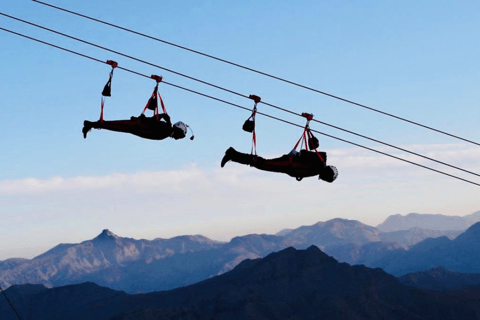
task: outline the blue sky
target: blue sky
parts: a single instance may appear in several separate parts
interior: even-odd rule
[[[331,185],[312,178],[299,183],[287,176],[264,173],[231,162],[222,170],[218,164],[229,145],[248,153],[252,137],[240,130],[247,112],[161,84],[160,90],[173,121],[184,121],[194,129],[196,140],[147,141],[131,135],[93,130],[85,141],[81,135],[82,121],[99,119],[100,93],[108,77],[110,67],[1,31],[0,125],[0,218],[0,259],[16,256],[31,257],[60,242],[75,242],[90,238],[106,227],[122,236],[140,238],[169,237],[181,234],[201,234],[221,240],[248,233],[274,233],[283,228],[296,227],[339,217],[376,225],[391,214],[415,212],[464,215],[480,210],[479,187],[410,166],[320,135],[321,149],[328,152],[329,163],[338,167],[341,176]],[[219,1],[81,1],[53,0],[49,3],[61,6],[285,78],[479,142],[480,94],[478,86],[480,79],[478,1],[399,1],[301,1],[243,1],[239,4]],[[1,11],[201,79],[247,95],[253,93],[261,96],[264,101],[299,112],[312,112],[317,119],[478,172],[480,148],[342,102],[165,45],[104,26],[25,0],[4,3]],[[251,108],[252,102],[131,60],[57,36],[0,16],[0,26],[105,60],[114,59],[122,66],[145,74],[159,73],[168,81]],[[113,81],[112,96],[106,100],[105,119],[125,119],[140,113],[154,87],[154,81],[116,69]],[[258,153],[269,158],[291,151],[302,130],[262,117],[257,117]],[[311,124],[314,129],[409,159],[480,183],[480,179],[389,149],[318,124]],[[303,125],[300,119],[259,104],[259,110]]]

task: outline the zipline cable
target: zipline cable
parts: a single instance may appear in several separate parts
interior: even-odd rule
[[[1,15],[14,20],[39,28],[88,45],[110,52],[114,53],[119,55],[169,72],[189,79],[215,88],[244,98],[248,98],[248,96],[220,86],[187,75],[144,60],[140,59],[134,57],[93,43],[52,29],[12,16],[4,13],[0,12]],[[480,177],[480,174],[446,163],[400,147],[395,146],[391,144],[342,128],[319,120],[313,119],[312,121],[349,133],[380,144],[420,157],[458,170]],[[266,105],[294,115],[302,117],[302,115],[293,111],[262,101],[259,102]]]
[[[480,143],[454,135],[438,129],[398,116],[373,108],[363,104],[359,103],[310,87],[276,76],[251,68],[223,59],[183,46],[158,38],[117,25],[98,19],[66,9],[47,3],[37,0],[31,0],[34,2],[84,18],[103,24],[125,31],[153,40],[172,46],[191,52],[228,64],[265,76],[314,92],[342,101],[354,105],[400,120],[415,125],[467,142],[475,145],[480,146]]]
[[[14,312],[18,318],[20,320],[22,320],[20,316],[12,303],[0,285],[0,291],[2,292],[6,299],[8,303],[11,307]]]
[[[478,186],[480,186],[480,184],[460,177],[413,162],[375,149],[371,148],[340,138],[315,130],[311,129],[311,131],[361,148],[387,156],[428,170],[438,173]],[[99,59],[65,48],[37,39],[11,30],[0,27],[0,29],[9,33],[17,35],[27,39],[41,43],[85,58],[104,64],[106,63]],[[251,109],[227,101],[190,89],[164,81],[161,82],[165,84],[185,91],[187,91],[214,100],[251,112]],[[257,113],[266,117],[295,126],[300,128],[304,128],[304,126],[264,113],[256,111]],[[150,76],[119,66],[116,68],[150,79]]]

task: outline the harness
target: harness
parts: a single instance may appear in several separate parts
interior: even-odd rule
[[[248,97],[253,100],[254,100],[254,105],[251,116],[246,120],[242,128],[244,131],[253,133],[252,134],[252,143],[251,154],[255,156],[255,161],[254,159],[255,162],[257,158],[256,143],[255,122],[255,118],[257,110],[257,105],[261,100],[262,99],[258,96],[252,94]]]
[[[107,81],[102,92],[101,103],[101,107],[100,122],[103,123],[104,105],[105,101],[105,97],[111,97],[111,84],[113,76],[114,69],[118,66],[118,63],[112,60],[108,60],[107,59],[106,64],[110,65],[112,68],[110,72],[108,81]]]
[[[162,76],[155,75],[151,75],[152,76],[150,77],[156,81],[156,85],[152,94],[143,110],[142,114],[144,114],[147,109],[154,111],[154,115],[155,115],[157,120],[159,120],[158,105],[158,100],[159,98],[161,105],[164,114],[168,114],[167,113],[162,97],[158,91],[158,87],[159,83],[163,80]],[[158,99],[157,98],[158,95]]]
[[[310,121],[313,119],[313,114],[306,113],[302,113],[302,116],[306,118],[307,120],[304,130],[302,134],[292,150],[291,154],[292,153],[296,152],[296,150],[300,145],[300,150],[302,147],[303,142],[305,145],[305,151],[314,150],[320,159],[324,164],[325,166],[325,161],[318,151],[317,150],[319,143],[317,138],[313,136],[313,134],[310,129],[309,126]]]

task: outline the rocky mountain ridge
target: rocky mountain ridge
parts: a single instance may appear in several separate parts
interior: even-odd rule
[[[449,270],[444,267],[436,267],[425,271],[415,272],[409,273],[398,278],[401,283],[405,285],[413,286],[430,290],[457,290],[476,286],[480,286],[480,273],[466,273],[456,272],[452,270]]]
[[[48,289],[37,286],[15,286],[6,291],[24,319],[37,320],[83,319],[144,320],[162,319],[166,320],[227,319],[326,319],[344,320],[383,319],[418,319],[431,320],[476,319],[480,311],[480,288],[472,288],[465,291],[434,292],[403,285],[394,277],[379,269],[373,269],[363,266],[352,266],[339,262],[322,252],[316,247],[312,246],[303,251],[289,247],[279,252],[270,254],[264,258],[244,261],[231,271],[193,285],[168,291],[131,295],[87,283]],[[3,320],[17,320],[4,299],[0,296],[0,310]]]
[[[248,235],[234,238],[228,243],[218,242],[200,235],[175,237],[170,239],[138,240],[120,237],[108,230],[103,230],[96,238],[77,244],[61,244],[31,260],[21,259],[10,259],[0,262],[0,284],[5,288],[13,284],[43,284],[49,287],[59,286],[90,281],[113,289],[131,292],[146,292],[158,290],[166,290],[191,284],[231,270],[243,260],[261,258],[272,252],[278,251],[290,246],[300,249],[315,245],[342,262],[371,265],[393,251],[405,251],[413,244],[432,236],[447,236],[452,239],[461,232],[457,231],[437,231],[414,228],[410,230],[387,233],[353,220],[333,219],[328,221],[291,230],[282,237],[271,235]]]
[[[411,247],[407,250],[399,250],[391,251],[379,260],[366,265],[373,267],[379,267],[391,274],[398,276],[413,272],[422,271],[441,266],[458,272],[469,273],[480,273],[480,251],[477,246],[480,242],[480,222],[473,225],[463,233],[451,241],[448,237],[431,238],[427,239]]]

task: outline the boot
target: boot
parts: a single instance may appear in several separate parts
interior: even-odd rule
[[[222,159],[221,164],[222,169],[226,163],[231,160],[232,152],[236,151],[231,147],[230,148],[226,150],[225,155]]]
[[[230,160],[241,164],[252,165],[254,161],[254,156],[250,154],[241,153],[235,150],[234,148],[230,147],[226,152],[221,162],[221,167],[223,168],[226,163]]]
[[[85,140],[87,136],[87,133],[91,130],[93,126],[91,122],[89,121],[84,121],[84,126],[82,130],[82,131],[84,138]]]

